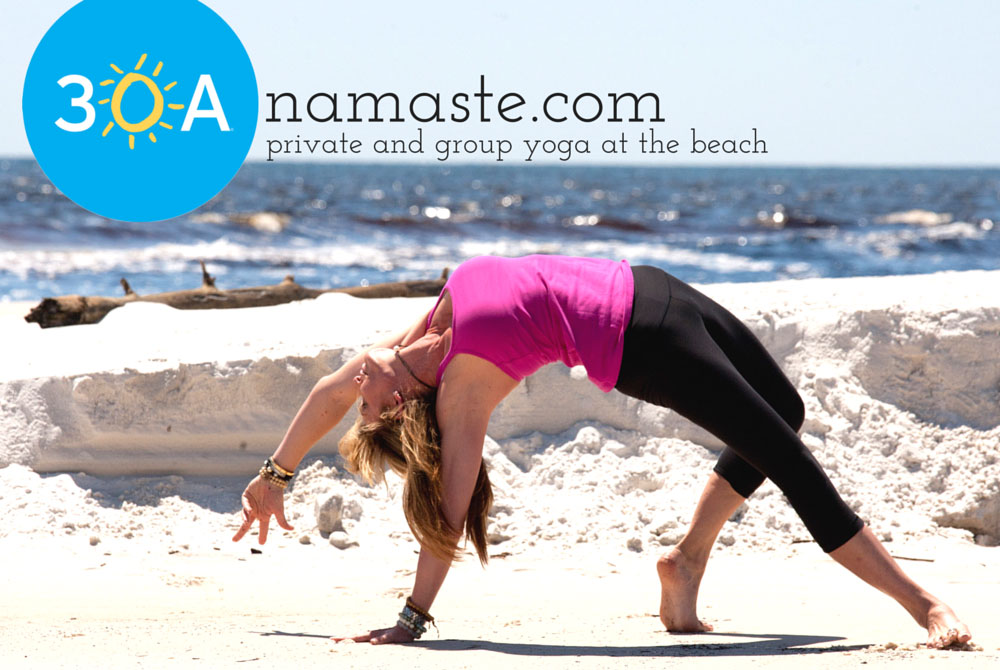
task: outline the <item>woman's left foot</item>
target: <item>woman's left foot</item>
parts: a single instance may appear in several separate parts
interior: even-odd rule
[[[704,565],[698,565],[686,557],[682,552],[675,548],[657,560],[657,570],[661,585],[660,620],[669,632],[705,632],[713,630],[712,626],[701,621],[696,614],[696,605],[699,586],[704,570]]]

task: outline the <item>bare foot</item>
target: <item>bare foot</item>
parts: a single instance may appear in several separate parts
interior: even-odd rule
[[[677,548],[657,559],[657,570],[662,588],[660,610],[660,620],[669,632],[705,632],[713,630],[712,626],[699,620],[696,614],[696,605],[699,586],[705,566],[696,564],[685,557]]]
[[[968,628],[946,604],[938,602],[931,607],[927,614],[926,627],[928,631],[928,637],[927,646],[933,648],[942,648],[952,645],[962,644],[971,640],[971,634]]]

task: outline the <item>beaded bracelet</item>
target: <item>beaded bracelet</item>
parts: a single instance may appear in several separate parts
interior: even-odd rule
[[[265,465],[261,467],[258,474],[262,479],[275,486],[283,490],[287,488],[289,481],[276,475]]]
[[[277,478],[287,482],[291,480],[294,475],[294,472],[290,472],[279,466],[269,457],[265,462],[264,467],[273,475]]]
[[[412,635],[414,639],[419,639],[426,631],[426,627],[423,618],[407,606],[400,613],[397,624]]]
[[[427,611],[421,608],[413,601],[412,597],[408,597],[406,600],[406,605],[411,609],[418,614],[428,622],[430,623],[434,623],[434,617]]]
[[[282,468],[275,463],[272,458],[268,458],[260,469],[259,473],[261,477],[270,483],[282,489],[286,489],[295,473]]]
[[[427,623],[434,623],[434,619],[426,612],[412,603],[412,599],[408,598],[406,605],[400,613],[397,625],[409,632],[414,639],[419,639],[427,630]]]

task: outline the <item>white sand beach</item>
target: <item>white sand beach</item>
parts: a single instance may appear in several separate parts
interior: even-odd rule
[[[412,322],[434,303],[431,299],[360,300],[332,293],[314,301],[246,310],[182,312],[151,303],[115,309],[101,324],[44,330],[23,322],[28,304],[0,304],[0,556],[0,657],[3,667],[220,667],[239,664],[308,667],[498,667],[521,662],[544,667],[659,667],[692,657],[709,667],[847,667],[905,663],[994,667],[1000,659],[1000,272],[709,285],[699,287],[747,322],[796,384],[807,406],[803,437],[844,496],[915,578],[952,605],[974,632],[971,651],[921,649],[922,631],[896,604],[851,576],[820,551],[776,488],[767,482],[725,526],[703,584],[700,614],[717,628],[711,635],[669,635],[659,623],[655,559],[680,538],[721,444],[671,412],[592,387],[582,370],[552,364],[521,384],[493,415],[485,448],[497,497],[490,521],[491,563],[484,571],[471,556],[453,570],[433,608],[439,627],[411,646],[336,645],[326,638],[391,625],[412,582],[416,548],[402,516],[398,483],[368,489],[343,470],[335,454],[343,424],[312,450],[286,498],[292,532],[275,530],[260,554],[254,537],[233,545],[241,489],[275,446],[313,383],[381,334]]]

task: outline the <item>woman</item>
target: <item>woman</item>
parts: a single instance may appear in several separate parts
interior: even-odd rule
[[[865,525],[843,501],[797,434],[805,410],[795,389],[753,334],[725,309],[681,281],[656,268],[598,259],[533,256],[524,258],[475,258],[456,268],[427,317],[352,359],[336,372],[320,380],[298,412],[281,444],[243,494],[243,523],[233,539],[238,542],[256,519],[260,525],[259,543],[265,543],[272,514],[282,528],[291,529],[283,515],[283,490],[308,449],[343,417],[360,395],[359,419],[339,445],[348,467],[373,482],[382,480],[387,465],[404,477],[404,512],[421,548],[413,592],[395,626],[350,638],[375,644],[412,641],[433,621],[428,612],[458,551],[463,528],[485,564],[487,514],[493,497],[481,453],[491,412],[521,379],[553,360],[586,367],[590,379],[606,392],[612,389],[670,408],[712,432],[727,445],[709,479],[684,540],[656,563],[661,586],[660,619],[669,631],[698,632],[712,629],[695,615],[698,589],[712,545],[725,522],[767,476],[781,489],[822,549],[859,577],[897,600],[928,633],[929,647],[968,642],[972,635],[950,608],[908,578]]]

